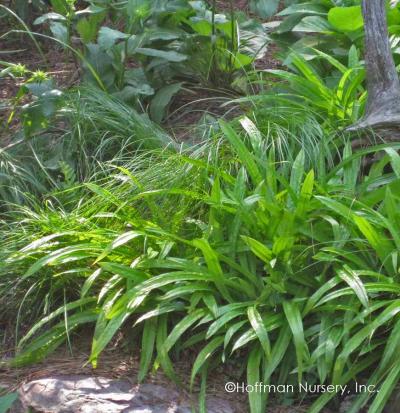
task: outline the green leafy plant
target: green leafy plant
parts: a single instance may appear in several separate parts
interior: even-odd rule
[[[171,378],[176,378],[172,362],[183,348],[202,346],[193,364],[192,383],[200,373],[204,379],[214,366],[233,359],[239,350],[246,359],[248,382],[272,383],[278,379],[288,383],[301,381],[346,384],[355,377],[383,385],[373,404],[376,413],[388,397],[396,378],[395,349],[397,301],[397,238],[396,212],[399,199],[399,177],[394,171],[382,176],[382,172],[388,164],[396,171],[399,163],[397,153],[386,144],[354,155],[349,144],[344,145],[342,160],[330,171],[305,169],[310,156],[297,146],[291,147],[294,164],[278,159],[274,144],[279,129],[267,128],[265,136],[248,117],[240,121],[244,132],[240,134],[227,124],[221,123],[224,141],[206,150],[204,156],[175,155],[162,164],[163,175],[154,170],[154,160],[146,157],[139,168],[137,160],[115,169],[111,183],[89,182],[85,185],[89,191],[67,215],[52,208],[26,216],[23,239],[14,233],[6,244],[2,274],[23,273],[18,286],[7,293],[18,294],[30,285],[40,303],[47,303],[47,315],[20,340],[21,353],[14,360],[15,365],[37,361],[63,342],[76,328],[85,323],[95,323],[91,362],[96,366],[102,351],[128,320],[142,333],[140,380],[144,378],[155,360]],[[360,160],[366,153],[382,151],[385,155],[366,177],[359,176]],[[249,401],[252,412],[261,412],[267,401],[265,395],[252,393]],[[317,412],[335,395],[329,394],[316,400],[310,411]],[[365,404],[371,395],[362,394],[354,403],[358,406]],[[26,239],[26,228],[30,228],[31,240]],[[63,292],[68,286],[68,302]],[[392,332],[394,339],[383,339]],[[26,300],[36,299],[28,293]],[[68,323],[62,318],[68,313]]]
[[[0,397],[0,413],[7,413],[17,399],[18,398],[18,394],[16,393],[10,393]]]
[[[284,9],[277,15],[284,19],[273,26],[277,26],[274,30],[274,39],[280,44],[284,51],[284,58],[290,62],[291,52],[295,52],[308,59],[312,59],[315,55],[312,48],[317,48],[337,58],[343,58],[346,54],[346,52],[353,44],[361,48],[362,36],[362,25],[353,25],[351,30],[344,30],[342,25],[334,26],[335,18],[330,20],[329,16],[336,15],[336,10],[342,10],[342,8],[336,7],[334,2],[328,2],[316,0],[308,2],[297,2]],[[346,14],[344,21],[348,21],[351,18]],[[350,10],[351,15],[351,6],[344,10]]]
[[[47,24],[53,36],[60,42],[66,45],[70,45],[74,32],[79,33],[85,43],[95,39],[100,23],[105,19],[105,8],[92,5],[82,10],[77,10],[76,6],[77,0],[50,0],[52,11],[44,14],[37,18],[33,23],[37,25]]]
[[[362,116],[366,101],[366,92],[364,86],[365,70],[358,57],[358,50],[353,46],[350,50],[347,65],[342,64],[336,59],[316,49],[314,51],[316,57],[313,62],[306,61],[301,55],[292,54],[289,70],[277,69],[265,70],[268,77],[264,77],[266,93],[260,93],[254,96],[250,95],[239,99],[238,102],[251,102],[261,108],[263,104],[272,107],[276,106],[276,100],[291,107],[293,111],[298,111],[303,104],[318,115],[321,122],[329,129],[334,124],[345,126],[353,123]],[[331,76],[327,77],[319,70],[319,65],[314,63],[317,60],[326,66],[330,66]],[[269,81],[269,76],[284,82]]]
[[[314,49],[316,48],[334,57],[344,63],[347,58],[347,52],[353,45],[362,51],[363,45],[363,20],[359,0],[342,1],[327,1],[315,0],[311,1],[300,1],[293,4],[276,14],[284,20],[272,23],[274,40],[280,44],[282,49],[282,57],[285,62],[290,63],[292,52],[308,60],[319,58]],[[391,7],[388,1],[387,12],[389,31],[396,38],[397,30],[400,19],[398,4]]]
[[[19,80],[20,85],[18,91],[12,99],[9,105],[11,110],[7,120],[7,126],[12,122],[18,110],[20,110],[21,118],[25,137],[30,137],[34,134],[46,128],[50,123],[53,117],[63,102],[62,93],[55,85],[53,80],[47,73],[40,70],[32,71],[28,69],[23,65],[6,62],[0,62],[0,65],[5,67],[0,71],[0,78],[8,76]],[[29,95],[31,101],[26,99]]]
[[[80,10],[75,1],[52,0],[53,11],[35,22],[48,24],[56,41],[81,59],[86,85],[50,97],[54,85],[46,74],[4,62],[2,75],[23,78],[11,112],[13,117],[21,107],[25,138],[0,151],[0,195],[2,199],[0,229],[0,318],[14,323],[17,352],[8,365],[15,366],[37,362],[81,331],[92,332],[91,364],[100,365],[102,352],[120,333],[133,328],[136,338],[131,345],[140,348],[139,382],[152,370],[161,367],[170,378],[179,381],[173,365],[185,349],[194,352],[190,381],[191,389],[200,377],[200,411],[206,411],[207,378],[217,366],[240,360],[247,383],[314,383],[352,386],[356,382],[374,386],[380,392],[355,394],[348,412],[355,413],[368,406],[370,413],[381,413],[399,380],[400,370],[397,361],[399,337],[399,271],[400,143],[379,144],[379,136],[370,136],[370,145],[362,149],[339,129],[361,117],[365,101],[363,62],[360,58],[360,11],[358,2],[287,2],[277,32],[291,46],[295,32],[301,52],[286,54],[287,70],[269,70],[259,73],[243,72],[265,48],[265,28],[231,10],[230,15],[217,14],[216,3],[177,1],[91,1],[88,9]],[[192,84],[236,88],[244,74],[261,93],[227,102],[240,105],[249,113],[230,122],[214,120],[206,143],[194,147],[178,146],[165,131],[151,121],[162,122],[174,95]],[[270,405],[267,393],[249,393],[250,412],[261,413]],[[309,397],[309,412],[318,413],[337,396],[333,393]],[[251,1],[251,8],[265,18],[275,12],[278,2]],[[316,49],[314,41],[323,40]]]
[[[108,92],[133,105],[139,110],[150,103],[150,114],[154,120],[161,122],[173,97],[186,84],[200,83],[204,85],[216,87],[234,87],[234,81],[239,77],[245,77],[245,69],[250,68],[255,59],[262,55],[268,40],[262,25],[241,15],[236,15],[232,9],[230,16],[217,13],[215,7],[210,10],[204,2],[174,2],[124,1],[115,8],[110,4],[92,2],[87,9],[76,11],[72,2],[70,8],[46,14],[35,20],[37,24],[49,22],[53,35],[64,45],[70,44],[71,37],[75,32],[84,46],[85,61],[83,65],[85,70],[89,63],[101,80]],[[121,19],[123,23],[119,29],[112,24],[100,26],[107,12],[111,14],[112,8],[114,20]],[[89,81],[93,79],[93,70],[86,70],[85,79]]]

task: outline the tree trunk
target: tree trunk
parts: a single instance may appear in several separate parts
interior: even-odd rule
[[[366,73],[368,97],[364,118],[348,129],[353,131],[367,128],[380,129],[400,129],[400,84],[390,47],[386,16],[386,0],[363,0],[362,5],[362,10],[364,19],[365,33],[365,55]]]

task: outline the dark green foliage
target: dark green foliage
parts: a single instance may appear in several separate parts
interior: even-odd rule
[[[52,12],[38,18],[35,23],[47,25],[58,43],[81,64],[85,84],[60,93],[46,74],[3,62],[2,75],[24,78],[14,99],[10,118],[21,113],[23,131],[0,155],[1,238],[0,259],[0,319],[12,321],[16,332],[16,356],[7,364],[17,366],[40,361],[80,331],[92,334],[91,364],[101,364],[101,354],[120,332],[132,328],[136,338],[127,344],[140,349],[139,381],[159,365],[170,378],[179,381],[173,366],[184,348],[196,351],[191,373],[191,386],[201,378],[200,407],[204,412],[207,378],[218,365],[240,360],[247,383],[309,383],[349,385],[355,382],[377,385],[380,392],[356,394],[348,411],[355,413],[368,406],[370,413],[381,413],[400,376],[397,358],[399,342],[400,156],[398,143],[387,144],[373,134],[363,149],[347,135],[344,128],[362,116],[366,98],[358,2],[288,1],[280,15],[286,17],[274,33],[287,48],[284,63],[288,68],[251,72],[253,62],[266,45],[264,26],[237,13],[218,14],[214,3],[157,0],[91,1],[88,9],[78,10],[75,1],[52,0]],[[246,112],[230,122],[212,119],[206,141],[197,146],[177,145],[167,132],[153,122],[162,123],[174,96],[193,83],[253,91],[231,102]],[[339,396],[334,392],[310,397],[310,413],[317,413]],[[264,413],[269,401],[266,393],[250,393],[248,402],[252,413]],[[274,14],[278,2],[251,1],[251,9],[264,17]],[[392,31],[397,20],[397,6],[388,12]]]
[[[65,46],[71,45],[71,36],[76,33],[83,45],[85,59],[84,68],[89,64],[93,70],[87,70],[84,78],[97,84],[101,81],[101,87],[126,102],[139,108],[149,104],[157,107],[157,116],[154,109],[149,112],[154,120],[162,121],[173,96],[182,89],[184,82],[189,84],[198,83],[215,87],[232,87],[234,80],[245,75],[245,69],[249,68],[257,57],[261,57],[268,41],[263,26],[254,20],[247,19],[244,15],[232,13],[228,16],[216,13],[215,8],[210,9],[204,1],[155,1],[142,0],[120,2],[115,8],[111,2],[101,2],[91,1],[89,8],[77,12],[73,2],[64,10],[48,13],[36,19],[35,24],[48,24],[53,36]],[[105,15],[110,15],[112,22],[120,22],[117,29],[105,24]],[[93,69],[98,77],[94,78]]]
[[[383,339],[391,330],[395,334],[398,308],[397,256],[400,243],[396,221],[400,190],[397,173],[388,173],[383,181],[379,172],[388,164],[397,170],[399,156],[386,145],[369,151],[386,153],[379,164],[363,179],[358,174],[362,153],[353,155],[349,145],[344,145],[342,161],[331,172],[309,169],[313,155],[306,147],[286,145],[286,158],[292,157],[294,163],[287,163],[272,142],[283,134],[283,128],[261,132],[248,117],[240,121],[246,132],[239,134],[229,124],[221,123],[224,139],[195,156],[188,154],[144,156],[142,160],[109,170],[107,179],[85,183],[86,192],[69,212],[41,206],[36,214],[21,210],[23,238],[15,230],[6,237],[2,272],[5,285],[19,274],[19,282],[1,299],[11,303],[10,295],[26,295],[20,314],[34,322],[39,313],[26,313],[27,307],[39,311],[45,302],[46,318],[37,322],[19,344],[21,352],[13,362],[19,364],[40,360],[62,342],[67,335],[84,323],[95,323],[91,362],[96,365],[100,354],[128,319],[135,329],[143,329],[140,380],[156,359],[168,375],[175,377],[171,363],[179,350],[196,342],[204,347],[193,364],[192,379],[210,369],[209,358],[212,354],[213,366],[233,357],[240,348],[248,359],[248,380],[274,381],[278,375],[283,382],[314,381],[344,384],[368,371],[376,381],[391,389],[394,379],[393,341]],[[255,413],[266,402],[265,396],[252,394],[250,403]],[[325,395],[316,401],[312,411],[317,412],[329,399]],[[389,392],[380,394],[373,403],[380,406]],[[366,403],[368,396],[362,395],[355,405]],[[162,345],[156,343],[158,334],[165,334]],[[69,319],[67,331],[63,319],[66,311]],[[327,150],[320,161],[330,161]]]

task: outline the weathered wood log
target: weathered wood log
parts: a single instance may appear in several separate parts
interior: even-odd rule
[[[365,35],[365,56],[366,74],[368,97],[365,114],[360,121],[348,128],[349,131],[358,131],[364,129],[372,129],[377,131],[384,130],[393,136],[393,134],[400,136],[400,84],[398,76],[391,51],[388,33],[386,14],[385,0],[363,0],[362,5],[362,10],[364,19]]]

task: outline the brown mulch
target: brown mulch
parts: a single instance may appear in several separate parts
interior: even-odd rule
[[[237,107],[230,105],[223,106],[239,96],[230,90],[216,89],[209,89],[198,87],[196,88],[184,89],[175,96],[169,115],[165,122],[164,126],[174,137],[179,142],[191,142],[195,143],[202,140],[202,133],[200,121],[207,115],[216,118],[225,118],[229,119],[240,114]]]
[[[232,0],[233,6],[235,10],[239,10],[244,12],[248,12],[249,10],[249,0]],[[217,8],[218,11],[222,11],[229,12],[231,9],[231,1],[229,0],[217,0],[216,4]]]
[[[0,366],[0,390],[15,391],[22,385],[31,381],[50,377],[79,375],[129,381],[132,385],[136,385],[139,368],[139,353],[133,354],[121,348],[120,346],[104,351],[98,362],[98,366],[95,370],[88,361],[90,350],[89,341],[73,343],[73,354],[65,347],[58,350],[44,361],[30,366],[18,368],[5,368]],[[224,388],[226,382],[240,383],[245,380],[236,376],[236,372],[240,370],[240,365],[219,367],[211,372],[208,379],[207,394],[224,399],[233,404],[238,412],[249,413],[247,394],[241,393],[227,393]],[[180,358],[184,361],[174,362],[174,368],[178,376],[184,384],[178,387],[160,370],[154,371],[149,374],[144,382],[162,386],[166,388],[174,388],[180,392],[185,394],[188,398],[199,393],[200,387],[199,382],[195,383],[192,396],[189,389],[191,367],[194,360],[192,356]],[[307,402],[290,406],[281,406],[271,398],[267,413],[305,413],[307,409]],[[327,409],[323,413],[333,413]]]

